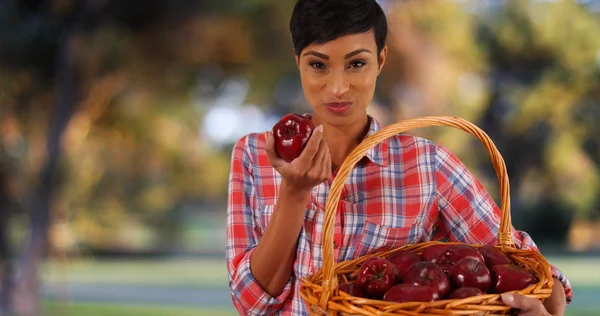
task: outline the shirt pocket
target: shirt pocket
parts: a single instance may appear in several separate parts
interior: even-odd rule
[[[394,249],[409,244],[414,243],[416,239],[416,231],[411,227],[388,227],[367,221],[365,225],[357,246],[354,256],[355,258],[383,250]]]

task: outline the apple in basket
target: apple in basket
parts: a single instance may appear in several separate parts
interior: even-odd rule
[[[464,258],[472,258],[485,263],[484,258],[478,250],[468,245],[434,245],[425,249],[422,256],[424,260],[433,262],[441,266],[444,272],[448,274],[452,266],[457,262]]]
[[[314,128],[312,121],[308,118],[298,114],[288,114],[275,124],[272,130],[275,140],[275,147],[276,151],[281,158],[288,162],[290,162],[299,156],[305,147],[311,135]]]
[[[395,265],[397,269],[397,282],[399,282],[405,278],[406,272],[411,265],[421,261],[421,257],[413,251],[407,250],[400,250],[395,252],[390,256],[386,258]]]
[[[491,285],[491,274],[485,264],[478,260],[469,257],[459,260],[450,270],[450,278],[453,288],[458,289],[456,288],[474,287],[484,292],[488,291]]]
[[[425,261],[429,261],[438,264],[442,268],[444,272],[448,273],[452,265],[449,260],[446,256],[447,248],[448,250],[449,245],[443,244],[435,244],[425,249],[422,254],[422,259]]]
[[[389,301],[401,303],[404,302],[431,302],[440,299],[438,292],[429,286],[409,284],[399,284],[394,286],[384,294],[383,301]]]
[[[456,289],[448,296],[448,299],[461,299],[474,296],[479,296],[484,294],[480,289],[473,287],[464,287]]]
[[[363,291],[359,285],[355,283],[343,283],[338,286],[338,289],[352,296],[359,297],[365,297],[365,295]]]
[[[453,245],[448,247],[446,254],[446,256],[450,261],[453,265],[459,261],[464,258],[471,258],[479,261],[485,263],[484,259],[480,252],[475,248],[471,246],[467,245]]]
[[[359,270],[357,278],[357,283],[363,290],[368,297],[380,299],[394,284],[397,272],[394,264],[383,258],[379,257],[372,257],[363,262]]]
[[[489,269],[496,265],[507,264],[512,264],[511,259],[503,252],[496,247],[487,245],[479,248],[479,252],[481,253],[485,260],[486,264]]]
[[[440,297],[444,297],[451,291],[451,284],[447,276],[444,272],[441,267],[434,263],[425,261],[415,263],[408,268],[405,275],[404,284],[411,284],[431,287],[437,292]]]
[[[523,289],[537,281],[536,277],[532,274],[519,266],[512,264],[507,264],[503,265],[497,265],[492,268],[492,282],[494,293],[501,293]]]

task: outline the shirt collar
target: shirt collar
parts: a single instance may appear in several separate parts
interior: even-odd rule
[[[363,162],[365,158],[378,165],[383,167],[387,166],[388,162],[388,141],[389,140],[385,139],[370,150],[366,152],[365,157],[358,163]],[[372,135],[378,132],[382,127],[380,123],[372,116],[368,115],[369,121],[369,130],[365,136],[363,141]],[[307,113],[303,115],[311,119],[312,115]]]
[[[378,165],[383,167],[387,166],[388,160],[388,141],[389,140],[385,139],[367,152],[364,156],[372,162]],[[369,130],[365,138],[366,140],[370,136],[378,132],[382,127],[380,123],[373,117],[369,115],[370,125]]]

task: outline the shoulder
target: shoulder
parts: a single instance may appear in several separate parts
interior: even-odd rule
[[[411,160],[415,160],[421,163],[431,164],[435,169],[439,168],[441,164],[449,163],[460,164],[461,162],[454,153],[445,146],[429,139],[408,134],[398,134],[388,140],[388,150],[391,156],[396,158],[394,160],[405,162]]]
[[[265,135],[262,133],[250,133],[243,136],[234,144],[232,152],[232,159],[238,159],[247,160],[250,162],[254,161],[258,161],[261,155],[266,155],[265,144]]]
[[[388,149],[391,153],[395,153],[404,155],[407,157],[420,155],[427,154],[435,154],[441,146],[433,141],[425,138],[412,135],[408,134],[398,134],[388,140]]]

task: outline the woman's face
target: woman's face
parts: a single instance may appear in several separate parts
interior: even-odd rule
[[[344,36],[322,44],[313,44],[306,47],[296,58],[306,99],[313,109],[314,117],[318,122],[333,126],[349,125],[366,117],[366,109],[372,100],[378,75],[385,61],[387,54],[386,46],[377,57],[377,47],[373,31],[369,32]]]

